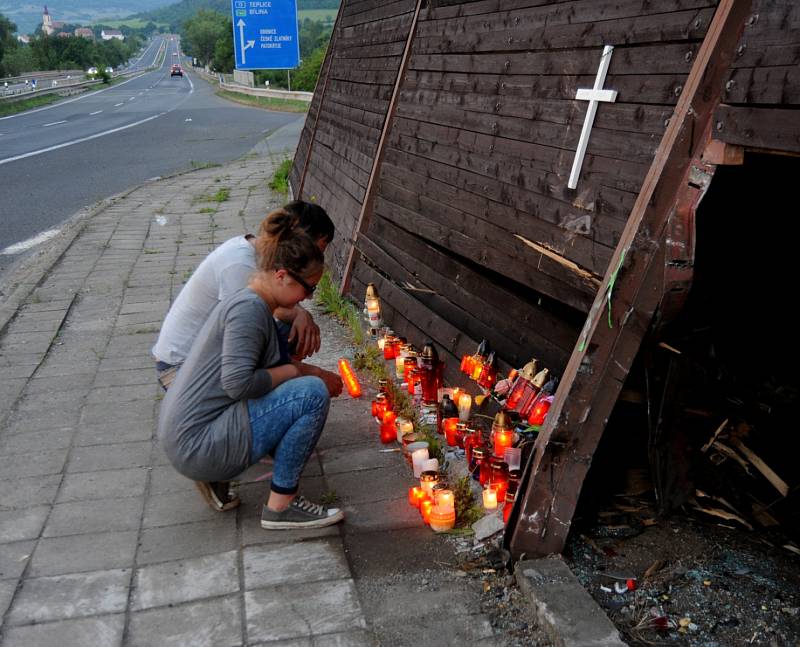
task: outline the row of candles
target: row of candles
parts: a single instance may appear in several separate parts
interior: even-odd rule
[[[469,472],[483,488],[482,497],[484,508],[491,511],[503,505],[503,517],[507,521],[520,481],[521,448],[514,446],[517,435],[506,412],[502,410],[495,416],[489,437],[471,424],[472,395],[457,389],[444,389],[442,380],[443,368],[432,342],[427,342],[421,352],[383,327],[380,312],[380,300],[374,285],[369,284],[365,301],[365,311],[370,328],[386,361],[394,361],[394,375],[413,398],[413,403],[423,411],[433,411],[437,431],[444,436],[448,447],[464,449]],[[455,524],[454,493],[439,482],[438,459],[429,457],[428,444],[418,438],[412,421],[396,415],[386,383],[382,381],[380,391],[372,404],[372,414],[379,423],[380,440],[384,443],[399,442],[420,484],[409,489],[409,503],[419,509],[424,521],[439,533],[448,530]],[[484,339],[474,355],[464,355],[460,369],[478,384],[486,394],[492,393],[507,411],[517,413],[534,429],[543,423],[552,402],[556,384],[545,367],[541,369],[535,359],[499,382],[495,355]]]

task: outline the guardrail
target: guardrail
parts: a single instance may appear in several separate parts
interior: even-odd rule
[[[34,89],[28,87],[11,89],[6,89],[0,88],[0,101],[5,101],[10,102],[57,93],[74,94],[73,90],[80,90],[97,85],[102,84],[102,79],[83,79],[70,80],[62,82],[58,79],[53,79],[50,86],[45,88],[38,87]],[[113,74],[111,78],[118,78],[146,72],[152,68],[141,68],[143,69],[130,70]],[[81,71],[80,76],[86,76]],[[37,76],[37,81],[42,77]]]
[[[254,96],[282,99],[297,100],[310,103],[313,98],[313,92],[293,91],[263,88],[254,88],[235,83],[227,82],[222,74],[216,75],[206,72],[203,68],[195,67],[190,68],[201,77],[210,82],[217,83],[222,90]]]

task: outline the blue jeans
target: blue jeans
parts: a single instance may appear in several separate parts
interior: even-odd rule
[[[310,455],[317,442],[326,421],[330,402],[329,393],[323,381],[319,377],[305,376],[286,381],[260,398],[247,400],[251,431],[251,464],[255,463],[268,454],[274,456],[274,464],[271,490],[281,494],[292,494],[297,491],[299,478]]]

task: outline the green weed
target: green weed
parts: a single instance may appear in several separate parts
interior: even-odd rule
[[[281,162],[275,171],[272,178],[269,183],[269,188],[283,195],[288,195],[288,176],[291,170],[292,164],[292,160],[288,158]]]

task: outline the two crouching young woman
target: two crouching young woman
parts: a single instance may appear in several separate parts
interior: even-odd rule
[[[261,525],[268,530],[327,526],[343,519],[343,511],[311,502],[297,493],[299,478],[325,424],[331,396],[339,395],[342,387],[337,375],[291,359],[280,340],[273,314],[279,308],[291,308],[312,294],[323,273],[323,256],[317,244],[297,224],[297,218],[283,209],[269,215],[256,242],[257,266],[246,287],[219,302],[203,326],[162,403],[158,433],[169,460],[180,473],[202,484],[229,481],[269,453],[275,460],[269,496],[262,509]]]

